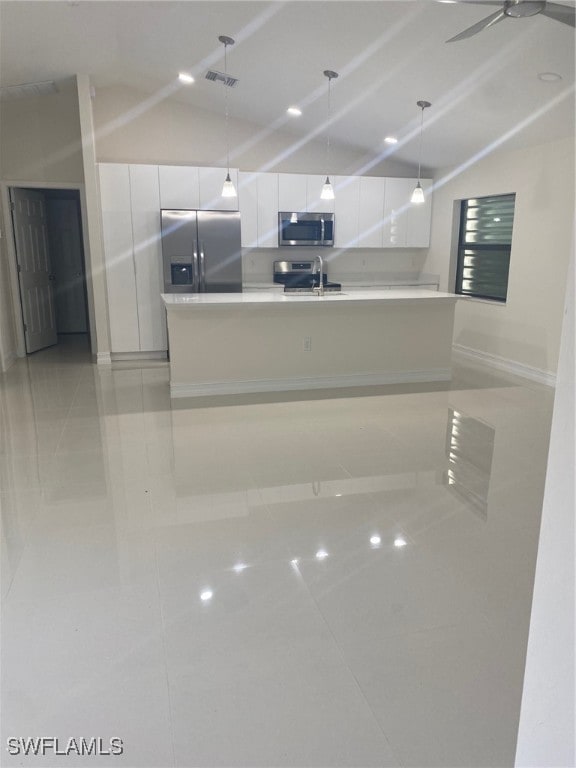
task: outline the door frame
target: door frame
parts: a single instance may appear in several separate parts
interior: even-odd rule
[[[96,353],[96,339],[91,260],[88,236],[88,225],[86,209],[85,187],[84,183],[62,182],[49,182],[45,181],[35,182],[14,180],[14,181],[0,181],[0,193],[4,218],[4,226],[12,299],[12,313],[16,336],[16,353],[18,357],[26,357],[24,326],[17,268],[17,258],[10,202],[10,189],[14,188],[75,190],[79,192],[82,233],[82,239],[84,251],[84,264],[88,312],[88,322],[92,354]]]

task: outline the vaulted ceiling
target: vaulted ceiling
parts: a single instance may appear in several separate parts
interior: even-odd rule
[[[88,73],[96,88],[124,84],[205,109],[222,111],[223,87],[203,78],[208,67],[224,70],[223,47],[217,37],[224,34],[235,38],[236,44],[228,49],[228,71],[240,80],[229,92],[232,114],[260,125],[280,127],[295,134],[325,136],[328,104],[325,68],[337,71],[340,77],[332,83],[332,137],[381,157],[389,153],[400,160],[415,162],[418,156],[419,98],[433,103],[425,115],[425,165],[431,168],[462,163],[496,146],[525,146],[574,134],[574,81],[575,29],[540,15],[519,19],[509,18],[464,41],[444,42],[494,11],[494,6],[469,2],[452,3],[429,0],[290,0],[283,2],[228,0],[161,2],[86,0],[51,1],[1,0],[0,5],[0,73],[2,87],[51,79],[58,81],[79,73]],[[177,74],[185,69],[195,77],[195,83],[186,87],[177,82]],[[297,104],[304,114],[297,118],[288,117],[286,108]],[[538,77],[551,72],[561,76],[551,82]],[[384,144],[385,136],[398,137],[397,145]]]

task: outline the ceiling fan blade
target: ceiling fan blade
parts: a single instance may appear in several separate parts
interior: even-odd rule
[[[497,23],[506,17],[506,16],[503,10],[499,10],[472,26],[445,42],[452,42],[471,37],[472,36]]]
[[[566,6],[551,2],[546,2],[544,9],[541,11],[542,15],[546,16],[560,22],[564,23],[573,27],[576,27],[576,10],[574,7]]]

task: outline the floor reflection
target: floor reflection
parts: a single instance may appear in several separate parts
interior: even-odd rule
[[[483,518],[487,519],[488,509],[488,501],[494,449],[495,429],[485,422],[465,415],[454,409],[449,409],[446,438],[446,453],[448,466],[445,475],[445,482],[450,491],[461,499]]]

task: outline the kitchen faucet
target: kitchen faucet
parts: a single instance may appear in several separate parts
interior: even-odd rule
[[[313,286],[313,291],[318,292],[318,296],[320,297],[324,295],[323,267],[323,257],[319,254],[315,256],[315,261],[318,260],[319,264],[319,286]]]

